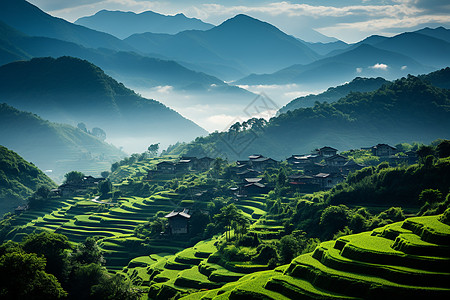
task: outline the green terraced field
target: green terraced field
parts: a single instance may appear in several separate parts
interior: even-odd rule
[[[429,216],[425,217],[416,217],[367,232],[342,237],[334,241],[324,242],[312,253],[302,255],[293,260],[291,264],[269,271],[257,272],[244,276],[238,281],[226,284],[218,289],[191,294],[181,298],[186,300],[201,299],[383,299],[405,299],[415,297],[428,297],[432,299],[445,299],[450,297],[450,226],[439,221],[439,216]]]

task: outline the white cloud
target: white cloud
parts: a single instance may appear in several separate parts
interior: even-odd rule
[[[401,70],[406,70],[407,68],[407,66],[405,65],[401,67]]]
[[[363,70],[363,68],[359,67],[357,69],[356,67],[356,72],[359,73],[361,73]]]
[[[388,69],[388,65],[382,63],[378,63],[374,65],[369,68],[381,70],[386,70]]]
[[[155,88],[156,92],[160,93],[165,94],[171,93],[173,91],[173,87],[171,86],[158,86],[156,87]]]

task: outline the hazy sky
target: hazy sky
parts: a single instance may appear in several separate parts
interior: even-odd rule
[[[377,34],[390,36],[402,32],[416,30],[427,26],[432,27],[443,26],[450,29],[450,0],[316,0],[294,1],[268,1],[232,0],[222,1],[214,0],[208,1],[186,0],[153,1],[143,0],[27,0],[54,16],[61,17],[69,21],[74,21],[80,17],[93,14],[102,9],[140,12],[150,10],[165,14],[174,14],[182,12],[189,17],[195,17],[216,25],[237,14],[244,13],[273,24],[289,34],[300,36],[303,28],[312,28],[325,35],[332,36],[347,42],[355,42],[373,34]]]

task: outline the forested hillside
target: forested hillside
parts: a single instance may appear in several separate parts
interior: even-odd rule
[[[78,170],[84,172],[88,175],[99,175],[101,171],[109,169],[111,163],[119,159],[125,155],[122,151],[111,145],[106,143],[99,138],[82,130],[66,124],[53,123],[45,120],[34,114],[18,110],[5,104],[0,104],[0,140],[3,145],[16,152],[27,160],[30,161],[42,170],[49,171],[49,175],[56,181],[61,182],[64,174],[72,170]]]
[[[117,141],[115,145],[127,147],[123,140],[132,140],[138,138],[147,138],[165,144],[178,141],[189,141],[195,137],[203,135],[207,132],[197,125],[156,100],[145,99],[104,73],[101,69],[85,60],[69,57],[61,57],[57,59],[51,58],[40,58],[8,64],[0,67],[0,100],[22,110],[30,111],[52,121],[61,122],[75,125],[81,122],[90,127],[100,127],[105,131],[110,141]]]
[[[26,204],[26,199],[41,186],[51,188],[56,186],[55,183],[33,164],[25,160],[16,153],[3,146],[0,146],[0,215],[13,210],[17,206]]]
[[[263,120],[234,124],[227,133],[215,133],[203,138],[197,138],[193,143],[178,145],[169,149],[169,153],[181,153],[189,155],[200,155],[204,154],[215,155],[219,154],[230,159],[247,156],[254,153],[262,153],[276,159],[284,159],[295,153],[308,153],[313,150],[324,145],[333,145],[338,149],[351,149],[371,146],[380,143],[396,144],[400,142],[419,142],[428,143],[438,138],[448,138],[450,134],[450,90],[435,87],[426,81],[414,76],[410,76],[398,80],[375,91],[364,93],[354,92],[334,103],[316,103],[312,108],[302,108],[282,114],[273,118],[267,123]],[[445,75],[440,78],[446,82]]]

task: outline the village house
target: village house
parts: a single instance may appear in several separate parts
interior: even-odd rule
[[[325,158],[325,163],[329,166],[338,167],[342,167],[346,164],[348,160],[346,157],[339,154],[335,154],[335,155],[328,157]]]
[[[92,176],[85,176],[82,181],[84,186],[91,187],[96,185],[101,181],[105,179],[103,178],[96,178]]]
[[[301,174],[296,174],[298,175],[292,175],[288,176],[288,180],[290,185],[296,186],[301,187],[299,186],[306,187],[312,187],[317,185],[315,178],[312,176],[305,175]]]
[[[386,157],[394,155],[397,153],[397,149],[387,144],[377,144],[377,145],[370,148],[374,156],[382,157]]]
[[[321,189],[325,190],[333,187],[337,184],[341,182],[345,179],[343,175],[339,174],[320,173],[313,176]]]
[[[161,162],[156,165],[157,167],[157,171],[161,173],[170,174],[174,173],[176,169],[175,164],[174,162],[168,161],[165,161]]]
[[[304,167],[305,165],[312,164],[316,162],[317,162],[319,156],[316,154],[312,154],[308,155],[293,155],[287,159],[286,160],[292,167],[296,169],[300,169]]]
[[[237,175],[242,179],[247,178],[251,178],[258,177],[262,173],[258,171],[253,169],[247,169],[240,172],[238,172]]]
[[[271,158],[265,157],[261,157],[251,160],[252,168],[255,170],[259,171],[263,171],[269,168],[273,168],[277,166],[278,164],[279,163],[275,160]]]
[[[245,184],[242,188],[243,193],[247,195],[252,194],[260,194],[267,193],[268,191],[268,189],[266,185],[262,183],[258,182],[253,182],[251,183]]]
[[[181,211],[173,211],[165,216],[168,220],[169,224],[169,228],[168,229],[170,234],[185,234],[189,233],[189,220],[191,216],[188,209],[185,209]]]
[[[256,177],[258,178],[244,178],[244,181],[242,181],[246,184],[251,183],[258,183],[256,182],[262,183],[264,182],[264,178],[260,177]]]
[[[336,155],[338,150],[334,148],[326,146],[321,148],[318,151],[319,156],[324,157],[322,158],[331,157],[335,155]]]

